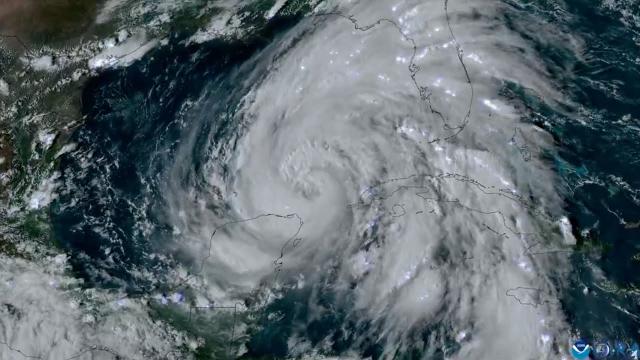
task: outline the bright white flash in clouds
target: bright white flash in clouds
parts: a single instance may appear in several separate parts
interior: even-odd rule
[[[483,64],[490,61],[493,74],[511,74],[510,78],[544,94],[550,90],[538,73],[534,50],[515,55],[505,51],[507,44],[527,49],[526,43],[507,29],[495,30],[491,15],[476,21],[456,21],[473,8],[490,15],[498,11],[491,1],[475,0],[463,3],[449,2],[450,24],[458,43],[451,37],[441,1],[371,2],[343,2],[338,8],[354,17],[326,16],[311,35],[289,47],[295,33],[314,22],[305,22],[253,63],[255,79],[263,69],[276,67],[278,71],[253,84],[236,120],[249,119],[233,153],[211,155],[211,186],[221,189],[229,212],[222,214],[189,204],[194,189],[182,186],[178,164],[166,192],[171,205],[166,214],[182,232],[179,242],[196,257],[211,246],[202,274],[211,284],[203,292],[216,301],[231,302],[273,279],[274,261],[283,271],[276,280],[282,285],[287,282],[287,274],[304,274],[304,287],[326,285],[323,275],[332,274],[331,290],[350,293],[351,311],[378,325],[388,341],[384,351],[386,357],[410,345],[407,333],[432,322],[450,324],[462,349],[451,359],[514,359],[524,352],[540,359],[557,359],[557,350],[539,346],[539,340],[562,336],[565,326],[549,277],[566,266],[559,256],[534,257],[527,254],[521,234],[537,232],[553,243],[563,237],[555,219],[561,214],[560,198],[555,191],[553,172],[535,158],[527,162],[508,143],[517,125],[540,147],[550,147],[546,137],[522,124],[499,96],[496,79],[489,78]],[[535,211],[523,199],[531,195],[545,207]],[[460,64],[458,45],[473,47]],[[518,287],[537,290],[531,293],[508,292]],[[221,176],[220,161],[226,162],[229,175]],[[523,305],[518,296],[540,302]],[[366,195],[361,194],[362,184],[372,184]],[[189,148],[179,152],[190,162]],[[446,44],[423,53],[432,44]],[[481,60],[475,51],[492,56]],[[222,226],[210,243],[210,233]],[[553,319],[541,324],[540,315]],[[327,66],[330,60],[345,66]],[[396,23],[377,19],[403,19]],[[226,224],[241,218],[249,221]],[[207,120],[194,115],[194,122]],[[358,57],[349,57],[357,47]]]

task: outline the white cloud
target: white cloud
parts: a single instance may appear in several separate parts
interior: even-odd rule
[[[7,96],[9,95],[9,87],[7,83],[7,82],[2,79],[0,79],[0,95]]]
[[[310,22],[290,32],[240,71],[248,75],[239,82],[249,88],[237,118],[246,132],[232,136],[211,155],[205,176],[222,194],[227,212],[211,211],[219,201],[184,183],[183,163],[193,161],[192,143],[184,143],[165,189],[169,206],[165,212],[178,232],[175,242],[203,261],[204,294],[222,303],[233,303],[257,287],[275,289],[283,283],[273,283],[274,260],[284,268],[279,278],[284,283],[288,273],[304,276],[306,286],[321,288],[326,273],[334,274],[332,286],[354,301],[352,311],[379,325],[387,341],[386,355],[408,345],[407,333],[416,328],[434,322],[451,324],[455,333],[467,332],[460,340],[461,349],[452,359],[516,358],[524,352],[541,359],[558,358],[558,349],[538,346],[539,338],[561,338],[567,329],[549,278],[568,267],[563,255],[538,257],[528,255],[522,233],[536,233],[556,245],[563,242],[555,220],[562,215],[561,196],[555,191],[553,171],[536,157],[526,163],[518,152],[507,147],[515,126],[522,128],[536,147],[551,147],[548,136],[519,122],[520,114],[499,96],[497,84],[508,78],[551,98],[558,98],[536,59],[535,52],[514,32],[496,30],[488,20],[456,22],[456,13],[468,10],[468,4],[449,3],[451,25],[465,51],[493,55],[464,63],[472,81],[473,93],[455,46],[435,47],[416,61],[415,81],[434,93],[422,101],[407,65],[395,59],[411,59],[415,48],[434,43],[453,44],[448,30],[429,33],[427,25],[447,27],[441,1],[397,4],[394,12],[377,2],[343,2],[345,13],[356,14],[361,29],[381,19],[404,16],[402,30],[384,20],[366,32],[355,31],[353,22],[338,16],[315,19],[322,22],[302,41],[296,38]],[[515,287],[535,288],[540,304],[524,305],[505,293]],[[489,1],[475,0],[476,8],[493,15],[498,9]],[[382,195],[365,198],[359,193],[364,183],[374,187]],[[195,110],[190,121],[196,128],[211,119]],[[364,234],[371,234],[371,220],[376,219],[377,242]],[[268,213],[275,214],[244,222],[224,223]],[[419,130],[422,136],[407,136],[406,125]],[[203,110],[221,100],[216,95],[202,105]],[[524,49],[522,54],[512,54],[509,45]],[[299,234],[299,218],[285,215],[295,213],[305,222]],[[530,195],[540,202],[533,206],[525,201]],[[345,65],[327,68],[329,60]],[[278,69],[262,79],[265,69]],[[346,58],[356,50],[360,57]],[[291,238],[303,238],[294,246]],[[385,81],[376,81],[383,71]],[[456,133],[455,141],[445,141]]]
[[[107,305],[115,301],[114,296],[97,290],[83,290],[79,281],[64,275],[66,258],[59,256],[43,259],[35,263],[0,255],[0,359],[17,359],[25,355],[47,360],[67,359],[80,354],[82,358],[112,358],[115,353],[129,359],[159,358],[167,355],[167,359],[185,359],[183,355],[173,351],[188,340],[184,336],[149,318],[144,302],[137,300],[129,300],[127,308],[113,309]]]

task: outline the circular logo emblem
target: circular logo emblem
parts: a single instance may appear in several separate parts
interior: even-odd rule
[[[593,352],[597,360],[598,359],[604,359],[610,355],[611,351],[610,344],[606,341],[600,341],[595,344],[593,348]]]
[[[615,343],[615,350],[622,356],[624,355],[626,350],[628,346],[627,345],[625,342],[620,340],[616,340]]]
[[[578,359],[579,360],[588,358],[591,351],[591,346],[584,341],[585,340],[579,339],[574,344],[571,348],[571,355],[572,355],[574,359]]]

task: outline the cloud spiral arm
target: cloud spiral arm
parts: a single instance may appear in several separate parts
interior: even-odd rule
[[[444,346],[449,339],[457,343],[444,354],[449,358],[520,358],[524,352],[537,359],[556,357],[567,330],[557,301],[541,299],[534,307],[524,306],[506,293],[511,289],[531,289],[537,296],[556,297],[558,284],[553,282],[568,266],[560,252],[538,257],[528,251],[532,233],[551,245],[564,242],[557,221],[562,215],[562,199],[554,185],[555,177],[548,165],[512,142],[515,132],[533,148],[552,149],[549,135],[520,121],[523,114],[498,95],[502,81],[516,82],[545,96],[558,96],[528,44],[497,22],[503,7],[486,1],[446,2],[405,2],[395,5],[381,1],[331,5],[286,34],[252,60],[246,80],[238,85],[247,89],[231,120],[240,131],[213,145],[203,178],[214,191],[205,194],[179,180],[185,177],[181,166],[174,167],[167,185],[167,211],[182,245],[195,259],[207,249],[201,269],[203,296],[221,302],[235,302],[261,286],[283,297],[293,288],[331,290],[348,303],[346,313],[372,326],[355,326],[351,334],[356,348],[371,336],[383,345],[382,355],[388,356],[409,349],[417,331],[435,324],[446,324],[447,332],[423,339],[424,349]],[[281,214],[239,223],[218,231],[223,224],[240,219],[253,219],[262,214]],[[207,122],[206,109],[193,112],[193,123]],[[311,313],[324,311],[312,296],[307,304]],[[179,157],[181,164],[191,156],[186,144]],[[303,332],[291,336],[310,346]],[[300,242],[287,249],[292,234]],[[295,214],[304,222],[289,218],[285,214]]]

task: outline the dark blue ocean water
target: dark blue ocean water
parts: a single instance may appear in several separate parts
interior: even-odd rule
[[[640,314],[640,299],[635,291],[640,285],[640,259],[636,257],[640,250],[640,228],[637,224],[640,217],[640,114],[640,52],[637,27],[623,22],[621,13],[601,6],[599,2],[580,0],[569,0],[563,12],[553,11],[545,13],[542,18],[565,29],[583,40],[584,47],[578,57],[565,51],[561,44],[546,43],[525,32],[529,29],[519,29],[535,43],[548,69],[564,92],[576,105],[567,109],[571,116],[558,114],[534,101],[528,102],[537,114],[529,119],[553,134],[559,153],[553,160],[557,172],[562,176],[567,197],[567,209],[578,240],[578,247],[572,258],[574,270],[570,280],[570,289],[563,299],[563,306],[573,325],[588,339],[623,338],[627,341],[640,341],[640,319],[624,313],[614,306],[619,306],[636,315]],[[590,267],[591,262],[603,270],[608,283],[595,279]],[[640,14],[639,3],[624,8],[636,15]],[[531,16],[531,8],[521,7],[521,11]],[[583,296],[584,287],[589,288],[590,296]]]
[[[185,39],[177,35],[169,46],[160,48],[142,60],[124,69],[108,71],[88,81],[83,93],[83,112],[87,119],[86,123],[74,133],[72,141],[78,144],[79,152],[62,156],[59,165],[66,185],[60,197],[51,207],[55,236],[63,247],[74,254],[73,262],[75,270],[92,285],[101,286],[125,287],[130,291],[148,290],[151,285],[131,274],[141,267],[153,270],[160,277],[164,269],[161,263],[152,261],[149,256],[153,251],[161,248],[171,229],[154,210],[163,201],[157,185],[162,181],[167,164],[171,162],[177,144],[189,129],[178,113],[187,101],[196,101],[207,86],[209,94],[220,100],[206,111],[213,121],[204,123],[197,136],[193,152],[199,155],[205,154],[213,131],[213,138],[223,135],[226,130],[224,118],[243,94],[235,90],[239,67],[279,33],[289,28],[296,22],[297,18],[283,18],[271,23],[258,37],[235,43],[212,41],[200,46],[185,46]],[[190,181],[200,175],[204,160],[189,165]],[[153,234],[142,234],[138,224],[150,220],[153,225]]]
[[[574,328],[589,339],[608,337],[640,340],[640,320],[618,308],[640,315],[640,297],[631,290],[640,287],[640,246],[640,51],[637,29],[621,21],[619,13],[602,7],[595,1],[571,0],[562,5],[549,1],[512,2],[503,20],[532,44],[560,89],[571,101],[561,112],[553,109],[540,99],[514,84],[504,84],[503,94],[524,103],[531,112],[527,119],[552,134],[558,150],[555,155],[544,155],[564,180],[557,192],[567,195],[566,206],[579,243],[571,257],[573,269],[569,277],[569,287],[561,299],[563,308]],[[162,207],[163,198],[158,185],[178,143],[190,127],[176,115],[186,101],[197,99],[205,88],[219,98],[218,104],[209,109],[212,120],[200,129],[193,151],[196,159],[211,146],[209,139],[221,138],[233,130],[224,120],[243,94],[237,85],[242,77],[241,66],[283,31],[291,27],[302,18],[277,18],[262,33],[243,42],[211,42],[201,45],[184,46],[180,33],[167,45],[149,53],[145,58],[126,68],[106,72],[88,82],[83,91],[83,112],[87,122],[72,135],[80,152],[91,156],[87,163],[76,153],[63,155],[59,163],[65,189],[51,207],[55,240],[70,253],[74,271],[91,286],[122,288],[131,294],[140,294],[159,289],[157,283],[136,275],[139,269],[148,269],[159,284],[171,261],[155,259],[152,254],[170,248],[171,228],[156,210]],[[342,329],[354,329],[361,334],[375,334],[375,325],[357,322],[339,309],[350,307],[348,299],[336,305],[329,289],[321,301],[338,310],[311,321],[304,305],[312,294],[301,290],[292,292],[270,305],[264,314],[258,315],[246,343],[249,357],[284,357],[290,349],[287,341],[297,324],[305,324],[308,337],[313,344],[329,336],[334,340],[332,350],[336,355],[354,347],[364,356],[378,356],[381,348],[380,339],[365,336],[356,343]],[[573,54],[562,44],[538,37],[529,24],[550,22],[583,40],[583,53]],[[185,182],[197,183],[202,163],[188,164],[190,177]],[[277,312],[286,317],[276,325],[269,325],[267,314]],[[434,326],[414,335],[418,340],[440,330]],[[607,282],[595,277],[590,263],[602,269]],[[188,263],[195,260],[179,253],[171,253],[175,260]],[[414,358],[428,350],[418,347],[402,358]],[[141,231],[139,222],[151,222],[150,232]],[[433,352],[431,358],[443,358],[443,353]],[[637,7],[628,10],[640,15]],[[585,286],[592,296],[584,296]]]

